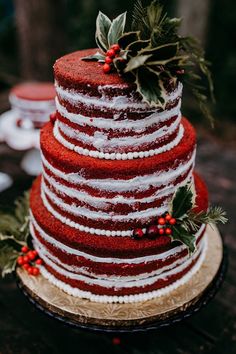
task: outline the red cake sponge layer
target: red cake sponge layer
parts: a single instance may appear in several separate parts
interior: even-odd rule
[[[111,237],[94,235],[77,230],[64,224],[47,211],[43,204],[40,193],[41,181],[40,177],[34,182],[30,196],[30,206],[33,214],[38,224],[46,233],[62,243],[76,249],[95,255],[102,257],[107,257],[134,258],[147,255],[157,254],[170,249],[173,245],[168,243],[166,237],[161,237],[155,240],[144,239],[140,242],[129,237]],[[208,195],[206,186],[199,176],[195,175],[195,184],[197,196],[196,199],[197,211],[206,210],[208,206]]]
[[[88,93],[89,88],[89,95],[101,96],[98,90],[99,85],[105,86],[104,85],[105,82],[107,86],[111,86],[109,92],[110,90],[111,95],[126,95],[135,90],[135,86],[132,82],[131,84],[115,73],[111,73],[108,75],[104,73],[102,68],[102,64],[97,62],[91,61],[85,61],[81,59],[95,53],[99,49],[89,49],[75,52],[64,56],[60,58],[55,62],[54,67],[54,73],[55,79],[58,83],[60,85],[68,89],[75,89],[81,92]]]

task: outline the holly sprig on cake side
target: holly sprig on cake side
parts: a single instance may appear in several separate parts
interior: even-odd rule
[[[196,212],[196,198],[195,193],[191,184],[186,184],[188,185],[178,188],[171,201],[167,212],[161,216],[157,216],[156,221],[152,223],[145,228],[138,228],[133,231],[133,237],[138,240],[145,238],[154,239],[164,235],[170,237],[171,241],[178,241],[187,246],[188,251],[192,254],[195,250],[196,246],[195,242],[196,240],[194,233],[200,230],[200,229],[203,224],[208,225],[215,225],[219,222],[225,224],[227,221],[226,214],[221,207],[209,207],[207,211]]]
[[[29,275],[36,276],[40,274],[40,265],[44,262],[39,257],[37,251],[32,248],[30,244],[29,215],[29,197],[27,192],[23,196],[16,200],[15,205],[15,210],[12,212],[0,212],[0,273],[3,277],[13,272],[18,264],[27,271]]]
[[[136,90],[141,96],[143,101],[152,107],[165,107],[165,97],[169,91],[175,89],[180,82],[187,84],[191,89],[192,93],[199,103],[200,108],[205,116],[213,123],[213,118],[209,106],[209,96],[214,102],[213,85],[210,69],[209,71],[210,63],[205,59],[204,52],[197,40],[191,37],[182,37],[177,33],[181,23],[181,19],[168,17],[159,1],[155,0],[148,6],[144,7],[141,0],[135,2],[132,18],[132,23],[130,28],[126,31],[126,20],[127,14],[123,13],[111,21],[105,14],[99,12],[96,23],[96,33],[95,38],[99,51],[93,55],[83,58],[83,60],[95,60],[103,63],[103,70],[105,73],[116,72],[127,80],[132,81],[136,84]]]

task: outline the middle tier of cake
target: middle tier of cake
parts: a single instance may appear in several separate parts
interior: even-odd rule
[[[180,143],[169,151],[154,156],[141,159],[114,161],[97,159],[80,155],[62,146],[53,135],[53,125],[49,122],[43,129],[41,135],[41,144],[43,168],[43,176],[41,194],[44,204],[54,217],[75,228],[92,234],[112,236],[131,236],[134,228],[145,226],[167,211],[169,203],[177,188],[191,181],[195,158],[195,133],[193,128],[187,120],[183,118],[184,136]]]

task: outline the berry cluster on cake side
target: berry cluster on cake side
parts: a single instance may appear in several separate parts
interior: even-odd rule
[[[102,12],[98,15],[96,38],[99,48],[80,51],[67,55],[57,60],[54,66],[56,96],[56,112],[51,115],[51,121],[41,130],[41,145],[43,173],[35,182],[30,193],[30,229],[34,246],[44,264],[40,266],[41,274],[52,283],[69,294],[98,302],[125,303],[147,300],[164,295],[186,283],[201,267],[207,250],[206,223],[226,220],[221,209],[209,209],[207,188],[202,180],[194,171],[196,148],[195,131],[189,121],[181,115],[182,80],[194,49],[188,39],[184,40],[177,35],[178,20],[162,15],[162,9],[156,0],[149,7],[143,8],[137,2],[134,14],[134,27],[139,23],[142,30],[124,33],[126,13],[111,21]],[[207,74],[207,67],[203,58],[198,57],[202,71]],[[170,41],[175,39],[177,43],[164,43],[164,28]],[[162,31],[154,31],[152,27],[158,27]]]

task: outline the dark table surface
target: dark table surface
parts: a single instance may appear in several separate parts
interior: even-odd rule
[[[229,256],[229,267],[226,279],[221,289],[214,300],[199,313],[184,322],[165,329],[145,334],[134,334],[121,336],[121,342],[118,346],[113,343],[114,336],[105,335],[79,331],[65,326],[47,317],[34,308],[17,288],[14,278],[5,279],[0,281],[0,354],[39,354],[81,353],[92,354],[121,353],[176,354],[191,354],[208,353],[215,354],[236,354],[236,242],[234,232],[236,224],[235,212],[236,206],[236,199],[235,195],[236,189],[235,177],[236,169],[236,150],[200,133],[198,148],[197,169],[205,179],[208,185],[212,203],[222,205],[226,210],[230,220],[226,226],[221,227],[228,250]],[[5,144],[0,144],[0,170],[11,174],[14,179],[14,185],[8,190],[0,194],[0,204],[4,206],[12,205],[15,198],[25,190],[29,188],[32,182],[32,178],[25,175],[19,166],[23,153],[17,153],[10,149]]]

